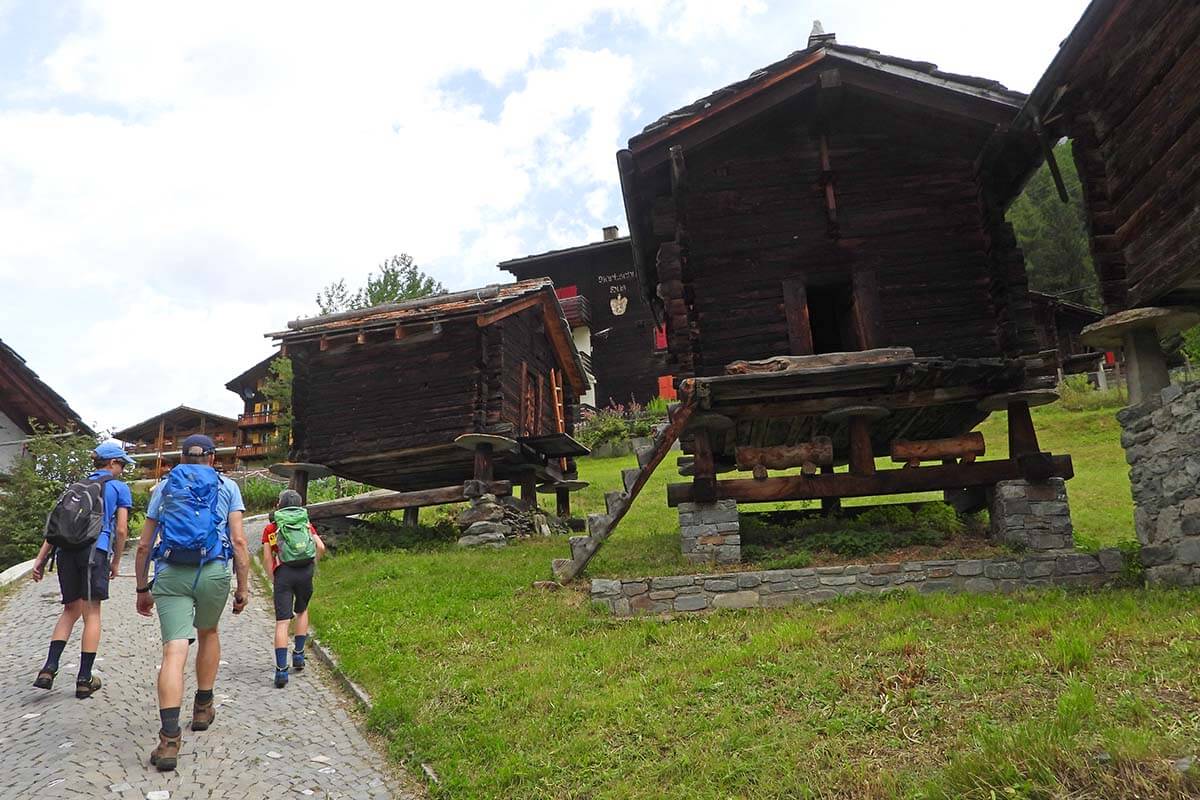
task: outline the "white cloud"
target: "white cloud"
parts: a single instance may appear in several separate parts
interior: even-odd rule
[[[702,87],[682,99],[692,99],[804,45],[815,3],[779,4],[768,10],[762,0],[594,0],[457,3],[167,2],[160,0],[81,0],[78,28],[61,36],[35,71],[0,101],[0,334],[79,410],[102,425],[126,424],[181,402],[231,412],[237,401],[222,383],[267,353],[261,334],[312,308],[319,287],[343,275],[353,284],[394,252],[407,251],[452,289],[504,279],[493,265],[504,258],[597,239],[600,224],[622,224],[613,154],[640,125],[677,105],[683,87]],[[825,25],[845,40],[916,58],[948,58],[945,67],[1006,78],[1011,47],[980,48],[955,5],[952,36],[930,28],[951,11],[927,0],[903,16],[871,2],[876,14],[842,2]],[[443,90],[445,80],[478,73],[482,90],[464,95]],[[1061,39],[1063,30],[1047,32],[1026,73],[1036,75],[1049,57],[1043,41]],[[181,355],[175,330],[185,331],[200,343]],[[0,21],[15,19],[7,0],[0,0]]]

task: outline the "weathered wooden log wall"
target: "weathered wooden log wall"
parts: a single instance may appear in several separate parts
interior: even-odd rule
[[[664,299],[671,353],[678,375],[719,375],[730,361],[796,353],[796,332],[810,322],[788,318],[796,304],[788,293],[820,291],[844,283],[858,327],[845,350],[900,345],[912,347],[919,356],[985,357],[1018,354],[1036,349],[1022,258],[1004,217],[983,207],[976,161],[992,126],[935,118],[911,108],[856,96],[844,101],[853,108],[831,123],[824,154],[812,121],[812,100],[790,103],[722,141],[694,153],[686,153],[686,183],[675,197],[660,196],[655,202],[653,230],[658,237],[676,236],[660,246],[657,260],[660,296]],[[834,186],[836,216],[830,212],[827,186]]]
[[[1186,0],[1141,0],[1126,5],[1124,13],[1092,44],[1069,78],[1072,90],[1055,111],[1066,116],[1063,131],[1074,139],[1074,157],[1085,191],[1091,247],[1106,309],[1110,313],[1133,306],[1195,301],[1200,295],[1195,285],[1187,287],[1187,294],[1173,299],[1168,294],[1193,280],[1200,258],[1200,104],[1195,97],[1200,78],[1200,4]]]
[[[475,325],[473,316],[443,323],[441,335],[431,341],[410,344],[385,338],[341,345],[322,351],[314,345],[294,348],[292,354],[294,377],[293,403],[295,419],[293,458],[328,465],[351,457],[447,443],[460,433],[473,430],[481,409],[479,399],[481,376],[479,352],[481,338],[487,336]],[[491,404],[483,412],[491,414]]]

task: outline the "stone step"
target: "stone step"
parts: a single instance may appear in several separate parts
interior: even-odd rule
[[[644,467],[650,462],[653,457],[656,450],[654,447],[646,447],[635,450],[635,452],[639,466]]]
[[[567,577],[569,568],[574,564],[573,559],[561,558],[552,560],[552,572],[557,579],[562,580]]]
[[[622,470],[622,478],[625,491],[629,492],[641,473],[640,469],[631,468]]]
[[[570,547],[573,561],[579,561],[587,557],[593,549],[593,539],[589,536],[573,536],[568,539]]]
[[[629,497],[623,492],[613,491],[605,493],[605,498],[606,512],[610,515],[614,514],[619,509],[623,509]]]
[[[603,538],[607,533],[607,528],[612,521],[608,516],[600,514],[590,514],[587,518],[587,528],[589,536]]]

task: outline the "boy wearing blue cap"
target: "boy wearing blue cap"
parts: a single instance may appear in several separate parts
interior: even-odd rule
[[[101,602],[108,599],[110,578],[116,576],[128,533],[128,517],[133,500],[129,487],[118,479],[126,465],[135,463],[116,442],[106,442],[93,451],[93,472],[83,481],[71,485],[57,503],[47,522],[47,537],[35,561],[32,574],[34,582],[42,580],[49,557],[54,553],[58,572],[63,608],[52,634],[47,660],[35,679],[35,688],[51,689],[59,667],[60,659],[76,622],[82,617],[84,621],[79,669],[76,681],[76,698],[88,698],[101,688],[101,681],[92,672],[101,634]],[[83,540],[73,547],[50,541],[55,536]],[[91,498],[102,499],[98,513],[90,509]],[[65,529],[76,525],[74,533]]]

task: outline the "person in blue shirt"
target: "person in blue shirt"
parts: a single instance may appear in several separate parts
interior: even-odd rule
[[[196,685],[191,726],[193,731],[206,731],[215,719],[213,690],[220,660],[218,624],[228,597],[232,578],[236,578],[232,612],[239,615],[247,604],[249,558],[242,520],[244,505],[238,484],[220,475],[212,520],[220,552],[212,559],[201,559],[201,564],[172,562],[169,551],[157,553],[155,545],[161,534],[159,520],[172,510],[163,497],[164,482],[155,487],[149,502],[146,521],[138,544],[135,567],[137,579],[137,613],[147,617],[157,608],[163,651],[157,682],[160,721],[159,744],[150,754],[150,762],[161,771],[175,770],[181,743],[180,713],[183,694],[185,665],[193,629],[198,643],[196,658]],[[214,468],[215,445],[208,436],[193,433],[182,442],[181,464]],[[157,558],[153,582],[149,578],[149,561]]]
[[[101,635],[101,602],[109,598],[109,579],[116,576],[128,533],[128,517],[133,504],[129,487],[118,479],[126,465],[135,463],[116,442],[106,442],[93,451],[93,470],[88,480],[108,479],[103,488],[103,524],[95,545],[77,550],[59,550],[55,556],[61,592],[63,608],[52,634],[48,656],[34,683],[35,688],[51,689],[59,667],[60,659],[76,622],[83,617],[83,626],[79,670],[76,681],[76,696],[81,699],[89,697],[101,688],[101,681],[92,671]],[[36,558],[32,574],[34,582],[42,580],[53,546],[45,542]]]

